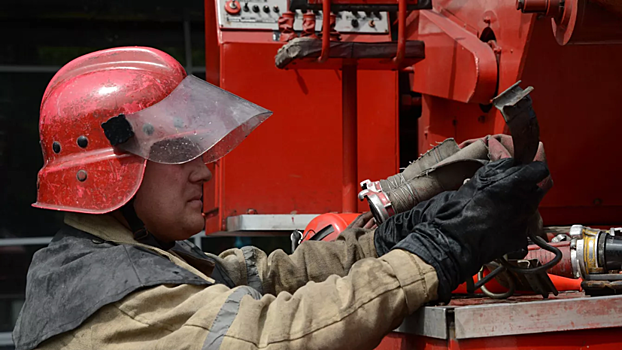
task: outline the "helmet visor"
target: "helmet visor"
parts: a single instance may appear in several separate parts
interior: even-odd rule
[[[224,156],[239,144],[253,130],[273,113],[190,74],[164,99],[156,104],[125,117],[131,126],[134,135],[125,142],[116,145],[121,149],[155,162],[169,164],[179,164],[188,162],[204,154],[204,161],[212,162]]]

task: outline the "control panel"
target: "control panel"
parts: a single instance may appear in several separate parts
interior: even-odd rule
[[[218,0],[217,6],[220,28],[229,29],[266,30],[278,31],[278,19],[287,9],[287,0]],[[388,18],[388,12],[339,11],[336,15],[336,30],[341,33],[384,34],[389,33]],[[295,14],[294,30],[302,31],[303,12],[296,9]],[[316,31],[320,32],[322,28],[322,11],[313,11],[316,15]]]

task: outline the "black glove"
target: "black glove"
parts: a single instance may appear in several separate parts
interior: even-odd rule
[[[351,223],[346,227],[349,228],[357,228],[372,229],[376,226],[374,217],[372,211],[368,211],[361,214]]]
[[[490,163],[478,170],[474,177],[457,191],[438,209],[434,218],[415,227],[412,233],[393,248],[406,250],[418,256],[435,268],[439,280],[438,295],[440,300],[449,301],[453,290],[461,283],[476,273],[482,265],[506,254],[527,247],[527,229],[545,192],[536,185],[550,174],[545,163],[535,162],[525,165],[513,166],[514,160],[510,158]]]
[[[428,200],[420,202],[412,209],[408,211],[394,215],[378,226],[374,234],[374,241],[378,256],[381,256],[387,253],[399,242],[408,236],[418,224],[432,220],[436,215],[437,211],[448,201],[449,201],[456,191],[443,192]]]

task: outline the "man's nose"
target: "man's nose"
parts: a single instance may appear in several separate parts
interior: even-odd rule
[[[192,166],[193,170],[190,176],[190,181],[194,183],[197,182],[206,182],[212,180],[212,174],[205,163],[203,162],[201,156],[187,164]]]

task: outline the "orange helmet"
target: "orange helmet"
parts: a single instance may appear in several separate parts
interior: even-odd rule
[[[270,116],[271,112],[251,103],[193,76],[188,76],[180,63],[164,52],[147,47],[123,47],[94,52],[75,59],[63,67],[54,77],[45,91],[41,105],[39,130],[44,164],[38,175],[38,193],[35,207],[56,210],[100,214],[110,212],[123,206],[135,195],[141,183],[147,159],[163,163],[180,164],[204,155],[206,162],[217,160],[239,144],[253,129]]]

